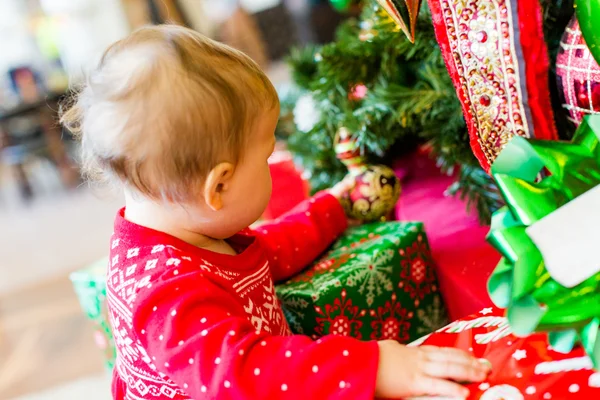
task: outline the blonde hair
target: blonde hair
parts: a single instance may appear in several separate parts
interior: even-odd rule
[[[238,162],[253,122],[261,114],[278,106],[277,92],[255,62],[241,52],[211,40],[189,29],[173,25],[141,28],[109,47],[96,68],[68,106],[61,111],[61,122],[82,141],[82,171],[87,178],[105,180],[113,175],[146,196],[184,202],[192,195],[212,168],[222,161]]]

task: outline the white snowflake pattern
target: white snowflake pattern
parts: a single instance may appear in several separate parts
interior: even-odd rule
[[[266,310],[268,320],[274,320],[278,325],[281,321],[282,316],[279,311],[280,307],[279,306],[278,299],[276,295],[274,286],[272,280],[268,280],[267,285],[263,285],[264,290],[263,297],[265,301],[262,307]]]
[[[351,271],[346,280],[347,287],[358,287],[358,292],[366,297],[366,301],[369,306],[373,304],[376,296],[383,294],[384,291],[389,292],[393,290],[393,284],[391,279],[393,267],[389,262],[393,260],[395,253],[393,249],[386,249],[369,254],[362,253],[351,259],[345,264],[343,268]]]
[[[248,305],[243,307],[245,311],[248,315],[250,321],[254,327],[256,331],[260,331],[271,332],[269,321],[264,314],[261,306],[254,303],[251,298],[248,298]]]
[[[491,314],[493,311],[494,310],[490,307],[491,308],[485,308],[480,311],[480,314],[485,315]]]
[[[306,317],[306,311],[310,305],[307,300],[295,294],[290,294],[289,291],[282,290],[277,293],[282,303],[282,309],[286,319],[294,332],[300,334],[305,334],[303,327],[303,322]]]
[[[433,302],[426,307],[420,307],[417,311],[417,316],[420,322],[417,327],[417,332],[419,335],[428,334],[437,330],[444,326],[449,322],[444,308],[441,302],[440,296],[436,295],[433,300]]]

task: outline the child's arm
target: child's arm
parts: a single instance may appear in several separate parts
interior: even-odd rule
[[[173,381],[192,398],[233,399],[370,399],[374,397],[379,354],[377,342],[364,342],[341,336],[331,336],[315,342],[305,336],[278,336],[257,331],[247,317],[254,304],[242,308],[232,295],[204,276],[198,266],[186,266],[181,263],[177,275],[167,272],[153,281],[152,288],[139,289],[133,321],[134,330],[157,370]]]
[[[347,228],[347,218],[338,200],[330,194],[323,192],[304,202],[290,212],[275,221],[267,223],[257,228],[256,233],[267,250],[273,277],[276,282],[293,276],[312,262],[331,245],[334,240]]]

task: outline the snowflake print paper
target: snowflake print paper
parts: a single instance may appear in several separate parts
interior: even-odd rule
[[[417,306],[424,297],[433,291],[437,290],[435,277],[428,246],[422,239],[420,234],[416,241],[412,243],[409,247],[398,250],[402,258],[401,263],[402,267],[400,275],[402,279],[399,287],[409,293],[410,297],[414,299]]]
[[[374,320],[370,323],[374,330],[370,338],[374,340],[394,340],[404,342],[409,341],[409,332],[410,324],[409,320],[413,317],[414,313],[404,308],[397,300],[397,296],[393,293],[391,300],[385,303],[384,307],[378,307],[377,310],[371,310],[370,313]]]
[[[327,304],[324,310],[318,306],[315,309],[318,315],[317,320],[317,325],[316,333],[320,336],[324,335],[325,331],[334,335],[351,336],[361,340],[360,329],[363,323],[361,317],[366,314],[366,310],[360,310],[358,306],[353,305],[351,299],[347,298],[347,294],[346,290],[342,290],[341,297],[335,300],[333,304]]]
[[[284,315],[293,332],[300,334],[307,334],[304,329],[303,321],[307,319],[310,303],[305,299],[289,293],[283,293],[279,292],[279,297],[282,303],[282,307]]]
[[[422,306],[417,310],[416,314],[419,321],[416,325],[416,329],[419,334],[422,335],[428,334],[439,329],[448,323],[448,318],[447,313],[442,303],[441,297],[435,296],[430,304]]]
[[[312,280],[325,273],[332,273],[347,262],[352,258],[352,254],[343,254],[337,258],[327,258],[322,260],[318,262],[311,268],[304,273],[296,276],[289,281],[293,282],[311,282]]]
[[[345,283],[349,287],[357,287],[360,294],[365,296],[368,307],[373,305],[375,298],[386,292],[391,292],[393,288],[391,277],[393,268],[390,262],[394,256],[394,251],[390,249],[386,249],[371,255],[367,254],[360,254],[348,262],[345,267],[352,270]]]
[[[281,301],[284,313],[293,332],[316,337],[332,333],[349,335],[361,338],[384,339],[393,336],[399,341],[409,342],[435,330],[445,323],[445,308],[438,290],[426,236],[421,223],[389,222],[369,224],[348,229],[322,258],[297,276],[276,288]],[[429,286],[428,292],[412,284],[413,298],[404,286],[407,281],[402,275],[411,276],[415,262],[418,257],[422,260],[420,272],[425,276]],[[344,313],[339,313],[344,306]],[[411,250],[416,243],[415,251]]]

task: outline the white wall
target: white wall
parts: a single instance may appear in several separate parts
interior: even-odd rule
[[[76,82],[81,79],[88,70],[95,65],[106,48],[115,41],[127,35],[130,30],[126,17],[119,0],[39,0],[46,14],[60,18],[61,22],[59,30],[59,46],[63,63],[72,82]]]
[[[188,17],[191,21],[193,28],[205,34],[211,34],[216,26],[224,21],[231,16],[237,7],[241,6],[250,14],[259,12],[276,6],[282,3],[282,0],[179,0]],[[296,2],[306,0],[293,0]]]
[[[21,65],[35,65],[39,55],[34,39],[31,38],[27,29],[25,2],[21,0],[0,0],[0,75],[5,75],[10,68]]]

